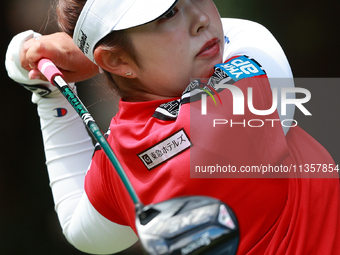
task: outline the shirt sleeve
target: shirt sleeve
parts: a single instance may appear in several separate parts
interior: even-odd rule
[[[260,24],[252,21],[240,19],[227,18],[223,18],[222,23],[225,36],[224,61],[235,56],[242,56],[244,55],[254,59],[262,66],[265,71],[269,81],[271,89],[276,88],[278,93],[277,96],[278,100],[277,105],[278,114],[281,121],[292,120],[294,116],[295,109],[294,105],[287,105],[286,114],[283,116],[281,109],[281,89],[294,87],[293,75],[287,58],[281,46],[269,30]],[[286,135],[289,130],[289,125],[283,128],[283,130]],[[296,96],[288,93],[287,98],[293,99]]]
[[[9,77],[15,81],[29,86],[38,84],[56,91],[52,97],[41,97],[37,94],[33,93],[32,100],[38,107],[45,152],[47,168],[56,211],[64,234],[70,243],[80,250],[84,252],[96,254],[110,254],[118,252],[127,248],[134,244],[138,238],[130,227],[120,225],[110,221],[97,212],[87,198],[84,188],[84,179],[93,154],[94,147],[90,138],[81,120],[78,115],[72,107],[60,93],[51,84],[38,80],[30,80],[28,77],[28,71],[24,70],[20,65],[19,53],[25,40],[40,35],[30,30],[19,34],[13,38],[6,53],[6,67]],[[76,89],[73,83],[71,88]]]
[[[96,211],[96,210],[89,201],[84,190],[84,179],[94,151],[92,142],[81,120],[77,114],[67,101],[63,97],[51,98],[42,98],[33,94],[33,102],[38,103],[38,111],[40,118],[43,137],[46,160],[55,207],[64,234],[70,243],[80,250],[84,252],[96,254],[112,254],[123,250],[134,244],[138,239],[134,232],[130,227],[121,225],[110,221]],[[57,114],[63,112],[63,117]]]

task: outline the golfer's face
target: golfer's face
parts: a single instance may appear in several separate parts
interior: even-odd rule
[[[195,78],[208,77],[212,74],[214,65],[222,61],[224,38],[222,26],[219,14],[212,0],[180,0],[176,6],[167,14],[161,18],[151,23],[135,28],[129,29],[128,33],[132,40],[141,61],[142,68],[138,70],[137,77],[144,88],[143,91],[157,95],[172,97],[180,96],[183,91],[189,83],[191,78]]]

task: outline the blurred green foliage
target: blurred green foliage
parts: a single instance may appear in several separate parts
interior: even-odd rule
[[[222,17],[226,17],[247,19],[258,22],[268,28],[278,40],[285,52],[291,65],[295,77],[340,77],[340,72],[338,66],[331,63],[336,59],[340,57],[340,52],[338,44],[340,31],[339,26],[339,19],[337,14],[339,11],[339,1],[293,1],[247,0],[215,0]]]

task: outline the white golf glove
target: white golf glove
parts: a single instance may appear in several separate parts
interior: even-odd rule
[[[32,38],[36,38],[42,35],[31,30],[23,32],[18,34],[19,35],[14,36],[9,45],[6,54],[5,65],[7,70],[8,76],[16,82],[37,95],[41,97],[47,97],[45,96],[51,97],[60,96],[58,89],[49,82],[37,79],[29,79],[28,75],[29,71],[25,70],[20,63],[20,53],[22,49],[24,42]],[[55,93],[51,93],[55,91]]]

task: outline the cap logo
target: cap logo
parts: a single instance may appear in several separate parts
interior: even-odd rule
[[[88,54],[89,46],[90,45],[86,42],[87,40],[87,36],[81,29],[80,33],[81,31],[81,35],[79,41],[78,39],[79,43],[79,47],[81,51],[85,54]]]

